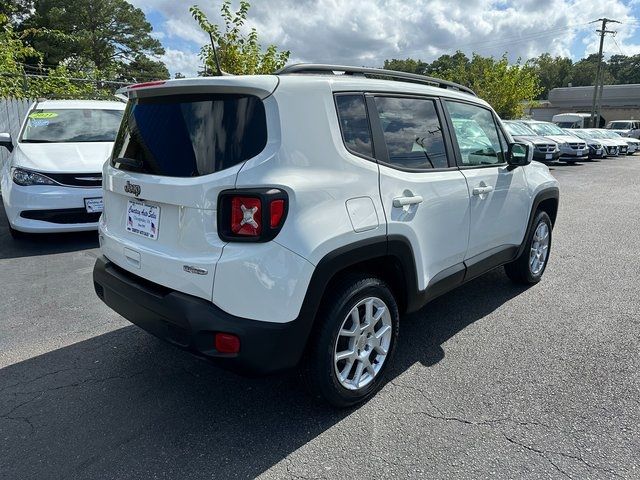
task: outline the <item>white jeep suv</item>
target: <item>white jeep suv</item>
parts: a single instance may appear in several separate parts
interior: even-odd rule
[[[531,161],[531,146],[512,142],[494,111],[465,87],[433,78],[373,69],[324,65],[293,65],[271,75],[183,79],[129,87],[129,101],[111,159],[103,168],[104,210],[98,230],[102,254],[94,268],[95,291],[104,302],[132,322],[175,345],[236,370],[267,374],[299,365],[312,392],[338,406],[352,405],[371,396],[381,385],[397,344],[400,315],[420,308],[430,300],[502,264],[513,281],[538,283],[547,264],[559,196],[558,184],[545,165]]]

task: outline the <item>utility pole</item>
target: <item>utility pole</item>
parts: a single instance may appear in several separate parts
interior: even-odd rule
[[[601,18],[589,23],[594,23],[599,21],[603,23],[601,29],[596,31],[596,32],[600,34],[600,39],[598,57],[598,62],[596,74],[596,78],[594,84],[594,88],[590,121],[591,126],[595,128],[599,127],[601,99],[602,95],[604,80],[604,73],[602,64],[603,56],[603,50],[604,38],[607,33],[615,34],[617,32],[605,30],[607,23],[620,23],[618,21],[606,18]],[[599,86],[600,88],[600,94],[598,95]]]

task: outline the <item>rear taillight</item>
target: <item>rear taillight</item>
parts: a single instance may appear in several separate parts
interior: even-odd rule
[[[250,189],[228,190],[221,193],[218,200],[218,232],[221,239],[225,241],[256,242],[266,242],[276,237],[285,221],[288,209],[288,196],[284,191],[273,188],[271,189]]]
[[[236,235],[249,236],[259,236],[262,231],[262,206],[260,198],[241,196],[231,196],[231,232]]]

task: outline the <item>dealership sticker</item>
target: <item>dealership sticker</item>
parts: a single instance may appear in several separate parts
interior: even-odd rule
[[[52,112],[34,112],[29,115],[29,118],[34,119],[47,119],[54,118],[58,116],[58,113]]]
[[[30,119],[28,124],[32,127],[45,127],[49,125],[50,121],[46,119]]]

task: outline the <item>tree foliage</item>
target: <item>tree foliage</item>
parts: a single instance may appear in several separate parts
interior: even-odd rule
[[[538,98],[543,99],[548,97],[549,91],[553,88],[561,86],[566,86],[570,83],[573,70],[573,61],[569,58],[557,56],[553,57],[548,53],[544,53],[537,57],[529,60],[527,63],[533,70],[539,79],[541,89]]]
[[[28,74],[25,67],[29,67],[28,61],[39,66],[42,59],[42,54],[24,42],[21,35],[14,30],[7,17],[0,14],[0,97],[29,98],[43,97],[64,98],[99,98],[111,95],[111,90],[98,79],[102,77],[101,72],[95,70],[90,74],[80,70],[75,70],[70,66],[61,64],[52,69],[42,69],[30,70]]]
[[[168,78],[168,70],[159,68],[158,61],[150,58],[164,53],[164,49],[159,41],[151,36],[152,28],[142,11],[124,0],[33,0],[33,14],[23,21],[20,27],[31,46],[42,53],[42,63],[46,66],[56,66],[70,59],[83,62],[88,68],[106,72],[120,72],[131,63],[137,77],[144,76],[146,81],[161,74],[163,78]]]
[[[285,65],[290,55],[290,51],[279,51],[276,45],[269,45],[263,52],[258,39],[258,33],[254,27],[246,34],[244,27],[250,6],[249,2],[242,0],[238,11],[232,12],[230,0],[225,0],[221,8],[221,15],[224,25],[223,29],[209,20],[204,12],[196,4],[190,8],[190,12],[202,30],[212,37],[216,45],[221,69],[226,72],[234,74],[263,74],[272,73]],[[202,47],[200,55],[205,64],[205,74],[216,73],[217,71],[211,45],[206,45]]]
[[[533,101],[540,89],[538,79],[532,67],[528,65],[522,65],[519,60],[516,64],[510,65],[505,55],[497,60],[492,57],[485,57],[475,54],[470,59],[463,53],[459,51],[452,55],[443,55],[430,64],[417,60],[410,59],[402,60],[393,59],[385,62],[384,67],[390,69],[438,77],[470,87],[482,98],[489,102],[502,118],[516,118],[522,115],[526,103]]]

